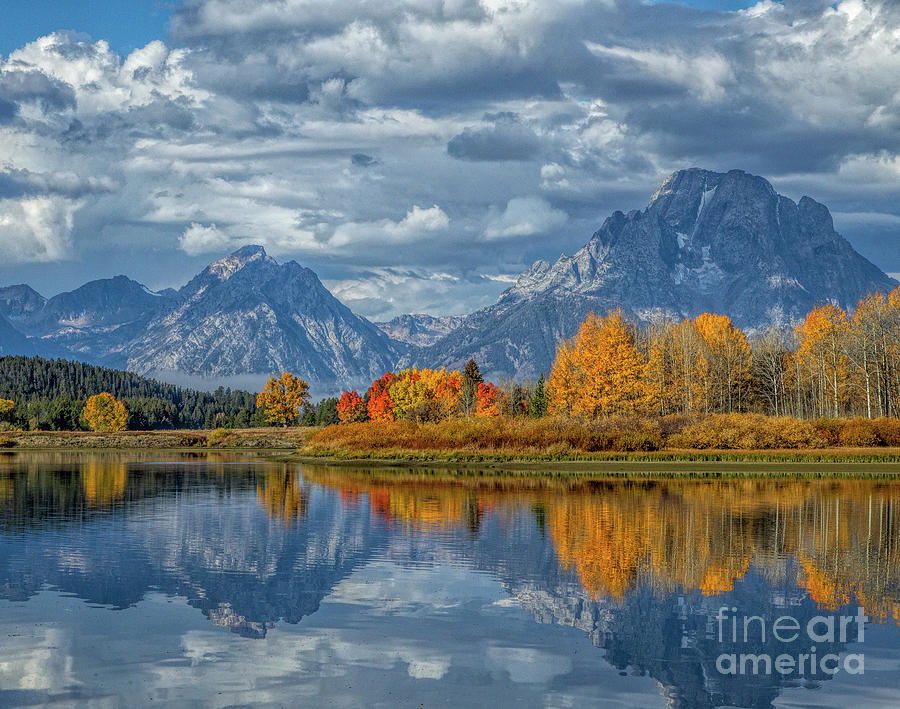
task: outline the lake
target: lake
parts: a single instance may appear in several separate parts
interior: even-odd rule
[[[0,706],[142,706],[479,707],[896,707],[900,702],[900,482],[882,479],[509,477],[402,469],[364,470],[278,463],[236,454],[26,452],[0,454]]]

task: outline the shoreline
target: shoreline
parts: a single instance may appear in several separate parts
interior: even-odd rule
[[[313,450],[304,447],[311,429],[242,429],[211,437],[212,432],[199,430],[166,431],[82,432],[10,432],[1,435],[8,441],[0,453],[51,451],[94,452],[162,451],[185,453],[218,452],[251,453],[281,462],[341,468],[397,470],[414,468],[426,470],[486,471],[550,475],[609,474],[615,475],[690,474],[700,477],[727,474],[764,474],[778,476],[831,476],[865,474],[900,475],[900,447],[877,447],[797,449],[666,449],[650,452],[603,452],[562,455],[517,454],[513,452],[463,449],[453,451],[396,449],[367,453]]]

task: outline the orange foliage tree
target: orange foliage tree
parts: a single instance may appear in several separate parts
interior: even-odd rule
[[[309,386],[304,380],[300,379],[289,372],[284,372],[280,378],[270,377],[266,383],[264,390],[257,395],[257,406],[264,409],[265,421],[287,426],[295,420],[299,414],[300,409],[306,404],[309,398]]]
[[[128,412],[124,404],[107,392],[89,396],[81,414],[90,428],[95,431],[119,431],[125,429],[128,419]]]
[[[498,392],[494,384],[490,382],[486,383],[481,382],[478,386],[476,392],[476,417],[492,417],[500,415],[498,404]]]
[[[751,380],[751,350],[746,337],[742,331],[734,327],[730,319],[724,315],[703,313],[694,320],[694,326],[705,344],[707,368],[705,381],[707,385],[705,398],[707,411],[715,411],[729,413],[743,409],[748,397]]]
[[[336,406],[339,418],[342,423],[355,423],[364,421],[367,417],[367,408],[364,399],[360,396],[356,390],[343,392]]]
[[[387,372],[381,377],[375,380],[369,388],[366,395],[367,411],[369,419],[375,421],[391,421],[395,420],[394,409],[394,405],[389,392],[390,387],[396,378],[396,375],[392,372]]]
[[[648,376],[648,361],[638,348],[634,330],[626,321],[621,311],[616,309],[603,318],[591,313],[584,322],[573,339],[559,346],[548,384],[550,413],[588,416],[592,417],[622,414],[644,414],[653,411],[654,399]]]

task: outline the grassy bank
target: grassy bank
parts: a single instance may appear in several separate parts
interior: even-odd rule
[[[311,429],[305,428],[252,428],[254,429],[176,430],[102,432],[60,431],[56,432],[38,431],[0,433],[0,448],[17,449],[181,449],[204,448],[296,450],[302,446]]]
[[[0,447],[15,449],[234,449],[278,450],[288,452],[294,460],[359,464],[490,466],[547,467],[614,465],[673,466],[681,463],[717,467],[746,464],[853,465],[900,463],[900,421],[891,419],[806,421],[747,414],[641,419],[642,418],[581,421],[557,418],[522,418],[460,419],[420,424],[406,421],[372,422],[314,428],[278,428],[153,431],[130,431],[111,433],[73,432],[9,432],[0,434]]]
[[[900,462],[900,422],[890,419],[837,421],[833,420],[806,421],[749,414],[735,414],[694,417],[638,418],[583,421],[554,418],[505,418],[458,420],[419,424],[405,421],[371,422],[327,427],[313,432],[301,452],[304,456],[341,460],[464,461],[536,461],[745,462],[765,463],[796,462],[811,463],[834,462]]]

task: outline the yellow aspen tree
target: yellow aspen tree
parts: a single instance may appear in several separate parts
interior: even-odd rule
[[[626,321],[621,311],[617,310],[602,318],[590,313],[573,340],[562,351],[564,361],[557,357],[558,363],[564,369],[556,376],[551,372],[550,383],[551,409],[557,411],[568,409],[572,415],[593,417],[621,414],[646,414],[652,411],[655,399],[649,385],[647,360],[637,347],[634,330]]]
[[[689,320],[684,320],[677,325],[673,334],[675,347],[676,366],[675,384],[682,402],[681,407],[683,411],[688,412],[704,410],[708,407],[707,403],[705,383],[709,375],[709,362],[705,352],[704,342],[694,323]]]
[[[16,408],[16,403],[12,400],[4,399],[0,398],[0,420],[8,420],[14,412]]]
[[[265,420],[270,423],[279,424],[286,427],[298,417],[300,409],[309,400],[309,386],[305,381],[288,372],[284,372],[280,378],[270,377],[266,383],[263,391],[257,395],[257,406],[264,409]]]
[[[841,308],[832,304],[815,307],[808,315],[804,322],[796,328],[799,341],[798,355],[813,372],[817,405],[820,415],[832,414],[836,419],[840,414],[840,402],[843,397],[847,367],[847,359],[844,352],[845,338],[849,323],[846,312]]]
[[[456,371],[448,372],[444,369],[411,368],[401,371],[396,379],[390,384],[389,393],[394,405],[394,415],[399,419],[441,420],[447,418],[458,408],[460,395],[461,375]]]
[[[106,391],[89,397],[82,411],[82,416],[92,430],[107,432],[124,430],[128,420],[128,412],[124,404]]]
[[[743,408],[751,380],[751,350],[745,334],[735,327],[726,315],[703,313],[694,320],[694,324],[705,344],[709,366],[707,394],[709,395],[708,408],[711,403],[717,410],[729,413]]]
[[[661,416],[682,410],[681,400],[678,394],[677,387],[678,360],[675,333],[676,325],[669,321],[653,323],[648,329],[646,347],[648,363],[648,385],[654,393],[659,407],[658,411]]]
[[[574,341],[561,341],[557,347],[555,357],[547,383],[548,411],[549,415],[571,415],[575,406],[575,402],[580,390],[584,374],[582,370],[576,366],[574,354]]]
[[[874,293],[860,300],[847,328],[847,340],[846,353],[856,375],[853,382],[861,393],[867,418],[872,418],[875,410],[884,415],[881,383],[884,377],[881,349],[884,345],[889,312],[888,300],[880,293]]]

